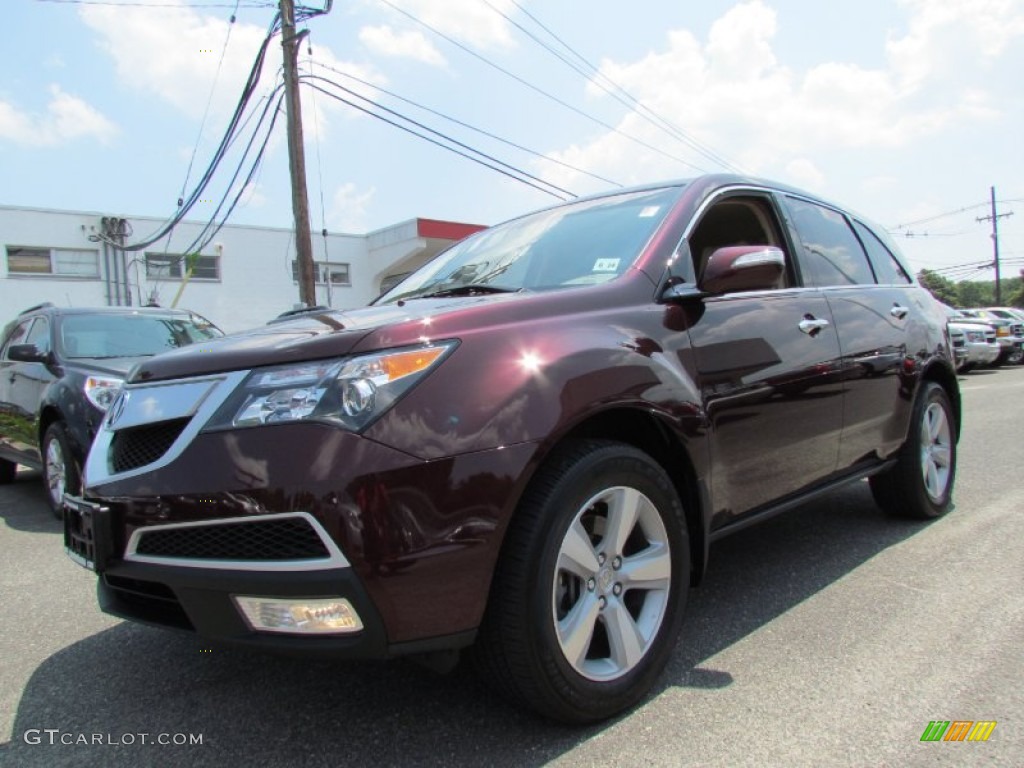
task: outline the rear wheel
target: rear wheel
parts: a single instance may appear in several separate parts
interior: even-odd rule
[[[43,475],[47,490],[47,499],[52,512],[60,519],[63,514],[62,502],[64,493],[78,494],[80,490],[80,472],[71,451],[66,429],[62,422],[55,422],[46,429],[42,446],[43,456]]]
[[[17,464],[13,462],[4,459],[0,459],[0,484],[7,484],[11,483],[15,480],[17,468]]]
[[[950,508],[956,468],[956,429],[949,397],[941,386],[933,382],[925,382],[920,391],[914,405],[911,425],[907,440],[900,452],[895,466],[883,473],[873,476],[869,482],[877,504],[890,514],[921,519],[935,518],[945,514]]]
[[[573,443],[541,469],[525,495],[508,532],[475,653],[479,669],[501,692],[549,717],[572,724],[603,720],[633,705],[645,695],[667,662],[679,630],[689,581],[690,559],[684,512],[675,489],[663,469],[646,454],[623,444],[600,441]]]

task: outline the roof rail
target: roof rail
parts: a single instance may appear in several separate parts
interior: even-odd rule
[[[32,306],[26,309],[19,313],[19,316],[21,316],[40,309],[47,308],[55,306],[52,302],[45,302]]]

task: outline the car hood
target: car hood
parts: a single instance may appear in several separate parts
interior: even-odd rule
[[[496,303],[514,299],[523,294],[501,294],[485,296],[414,300],[402,303],[312,314],[202,342],[158,355],[143,362],[130,378],[132,383],[211,374],[341,356],[349,353],[371,332],[389,326],[436,317],[484,303]]]
[[[979,321],[955,319],[951,319],[947,322],[950,326],[966,330],[975,330],[990,331],[994,328],[988,323]]]
[[[149,360],[152,356],[137,356],[133,357],[103,358],[75,358],[66,360],[66,368],[80,372],[84,375],[105,376],[124,378],[137,365]]]

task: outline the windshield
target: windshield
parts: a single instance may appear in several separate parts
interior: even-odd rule
[[[69,315],[62,320],[59,337],[59,342],[63,356],[70,359],[93,358],[111,358],[149,356],[172,349],[223,335],[217,328],[201,317],[194,315],[113,314],[94,315]]]
[[[529,215],[483,231],[453,246],[412,274],[378,299],[376,304],[436,296],[482,294],[575,287],[603,283],[620,275],[628,269],[665,217],[680,193],[679,186],[604,197],[571,204]]]

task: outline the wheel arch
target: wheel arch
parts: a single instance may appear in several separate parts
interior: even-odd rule
[[[50,404],[43,407],[40,413],[38,425],[38,432],[37,436],[39,445],[41,451],[44,437],[48,428],[55,422],[60,421],[64,421],[63,415],[55,405]]]
[[[934,382],[943,388],[949,398],[954,414],[954,424],[957,442],[961,434],[962,411],[961,397],[956,375],[949,367],[938,362],[934,362],[924,370],[920,380],[919,389],[927,382]]]
[[[538,469],[556,449],[568,441],[587,439],[604,439],[629,445],[649,455],[668,475],[683,505],[686,519],[690,550],[691,574],[690,579],[691,587],[699,584],[706,569],[708,545],[707,526],[704,511],[707,507],[706,489],[700,480],[688,444],[661,418],[648,409],[620,406],[592,414],[570,428],[549,444],[537,464]]]

